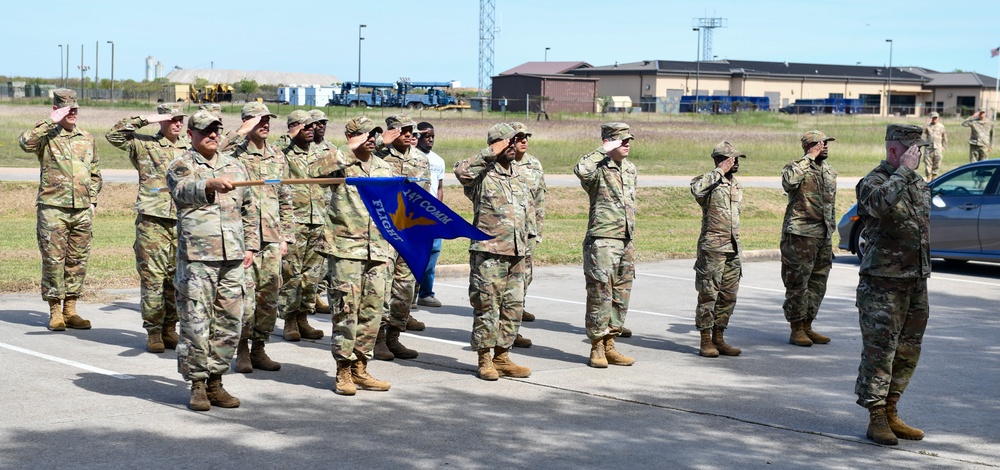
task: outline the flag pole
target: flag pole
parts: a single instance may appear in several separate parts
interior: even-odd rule
[[[294,184],[341,184],[345,183],[347,178],[311,178],[289,179],[258,180],[242,181],[230,181],[231,185],[236,187],[274,185],[283,184],[281,185]],[[169,192],[169,188],[165,187],[159,188],[152,188],[150,192]]]

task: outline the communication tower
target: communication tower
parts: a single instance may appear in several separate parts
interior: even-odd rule
[[[703,37],[702,44],[702,56],[703,60],[710,60],[713,58],[712,51],[712,37],[714,28],[726,28],[729,21],[725,18],[712,17],[714,18],[702,17],[704,18],[694,18],[692,24],[692,28],[700,28]]]

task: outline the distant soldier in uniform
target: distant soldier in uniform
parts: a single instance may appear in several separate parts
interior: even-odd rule
[[[342,395],[354,395],[357,389],[381,391],[389,390],[390,384],[372,377],[367,371],[367,364],[373,357],[374,346],[382,320],[387,286],[391,275],[387,265],[397,254],[379,232],[355,186],[346,184],[331,185],[332,194],[327,211],[333,238],[330,242],[331,278],[334,282],[330,289],[332,304],[338,307],[332,310],[333,331],[331,338],[331,351],[337,363],[337,376],[335,392]],[[373,155],[376,137],[383,130],[365,116],[358,116],[349,121],[345,128],[348,144],[344,152],[335,148],[322,154],[310,164],[310,174],[315,177],[393,177],[393,172],[389,164]]]
[[[302,338],[319,339],[324,336],[323,331],[313,328],[306,319],[316,308],[316,288],[326,275],[326,259],[316,248],[322,245],[327,222],[326,210],[327,200],[323,200],[323,189],[314,184],[301,185],[289,185],[293,209],[294,242],[282,260],[282,285],[279,300],[281,314],[284,321],[283,337],[287,341],[298,341]],[[290,178],[308,178],[310,165],[317,155],[314,149],[313,137],[315,126],[314,119],[305,110],[295,110],[290,113],[287,120],[289,138],[281,142],[288,142],[281,148],[288,166]]]
[[[415,148],[428,159],[430,174],[430,193],[439,200],[443,200],[444,195],[443,186],[443,180],[445,169],[445,161],[432,150],[435,142],[436,134],[433,125],[428,122],[420,122],[417,126],[417,136]],[[423,281],[418,287],[417,305],[431,307],[442,307],[441,303],[435,296],[433,288],[436,264],[442,248],[442,239],[435,239],[427,267],[424,273]]]
[[[989,153],[991,152],[994,135],[993,123],[987,119],[985,109],[981,108],[978,111],[961,123],[962,127],[969,127],[971,130],[969,142],[970,148],[970,162],[980,161],[989,158]]]
[[[920,161],[920,147],[930,143],[921,139],[923,128],[915,125],[888,124],[886,132],[886,158],[857,184],[858,213],[864,225],[864,235],[868,243],[860,268],[857,301],[863,343],[862,356],[856,385],[857,403],[869,410],[870,416],[866,436],[879,444],[896,445],[897,438],[917,440],[924,438],[923,431],[906,425],[897,415],[897,403],[910,381],[920,356],[922,340],[929,315],[927,281],[931,273],[929,241],[930,188],[916,171]]]
[[[741,354],[742,350],[728,344],[723,336],[735,307],[740,279],[742,275],[741,262],[742,247],[739,236],[740,210],[743,189],[735,175],[739,168],[739,159],[747,156],[725,140],[715,146],[711,155],[716,167],[713,171],[694,178],[691,183],[691,192],[703,210],[702,227],[698,242],[697,257],[695,267],[698,296],[695,323],[701,337],[700,354],[705,357],[734,356]]]
[[[621,334],[626,316],[635,274],[635,249],[633,241],[635,234],[637,172],[635,165],[627,159],[633,139],[629,125],[619,122],[605,123],[601,128],[602,146],[581,158],[573,170],[590,199],[588,229],[583,244],[583,259],[587,296],[585,322],[587,335],[591,342],[589,365],[595,368],[605,368],[609,365],[631,366],[636,360],[619,353],[615,347],[615,337]]]
[[[544,220],[544,203],[547,190],[544,179],[544,172],[540,161],[528,152],[530,133],[524,123],[512,121],[511,125],[517,133],[515,144],[515,159],[514,164],[518,166],[518,170],[527,185],[535,207],[534,222],[536,236],[533,242],[528,245],[525,260],[525,299],[527,290],[533,278],[533,254],[536,244],[541,242],[543,224]],[[531,340],[518,334],[513,346],[526,348],[531,346]],[[530,322],[535,320],[535,315],[524,309],[521,321]]]
[[[220,104],[216,103],[207,103],[205,104],[201,104],[198,106],[198,110],[205,110],[210,112],[220,119],[222,119],[222,108]]]
[[[279,295],[282,283],[281,263],[289,244],[294,244],[294,228],[292,218],[291,190],[289,185],[268,185],[251,187],[257,207],[254,223],[260,233],[259,246],[249,247],[255,251],[252,269],[247,272],[241,339],[238,344],[235,368],[238,373],[252,373],[254,369],[277,371],[282,366],[267,355],[265,345],[275,327],[279,306]],[[262,102],[248,102],[241,110],[242,125],[235,146],[228,155],[243,164],[250,180],[275,180],[287,178],[289,173],[288,166],[280,149],[265,141],[269,135],[270,120],[277,117]]]
[[[136,258],[136,268],[140,279],[141,293],[140,309],[144,328],[147,332],[147,352],[162,353],[166,349],[175,349],[179,339],[176,327],[178,320],[173,283],[177,261],[176,207],[169,193],[158,190],[166,187],[167,166],[191,147],[184,132],[184,113],[181,103],[165,103],[157,106],[157,114],[146,116],[134,116],[122,119],[106,134],[106,139],[114,146],[127,152],[130,162],[139,174],[139,189],[135,204],[136,218],[136,237],[133,247]],[[151,123],[159,123],[159,131],[154,135],[135,133],[139,129]]]
[[[36,201],[37,209],[37,238],[42,260],[41,295],[49,305],[49,330],[62,332],[67,327],[78,329],[90,329],[91,323],[79,316],[76,309],[77,301],[81,294],[91,248],[93,219],[97,204],[97,196],[103,185],[95,142],[91,134],[77,126],[79,108],[75,91],[68,89],[54,89],[53,94],[53,110],[48,117],[20,135],[19,144],[22,150],[36,155],[40,165],[40,179]]]
[[[205,412],[213,406],[232,408],[240,406],[240,401],[225,390],[221,378],[228,370],[240,337],[243,312],[245,269],[252,266],[254,254],[251,247],[259,246],[256,206],[251,187],[233,187],[233,182],[247,180],[246,170],[240,162],[217,151],[223,130],[221,121],[211,112],[198,111],[190,119],[187,126],[192,148],[168,166],[167,184],[177,208],[178,254],[177,272],[174,279],[181,332],[181,343],[177,346],[178,368],[183,377],[192,382],[189,409]]]
[[[329,119],[322,110],[316,109],[308,110],[310,116],[314,121],[314,129],[313,138],[314,150],[318,155],[322,155],[328,152],[335,151],[336,147],[331,145],[325,138]],[[317,286],[317,293],[315,313],[330,314],[330,305],[326,302],[330,280],[327,275]],[[329,201],[332,195],[330,188],[326,186],[321,186],[324,200]],[[328,274],[331,260],[327,259],[327,268],[323,271]]]
[[[474,314],[471,345],[478,355],[478,376],[484,380],[497,380],[500,376],[528,377],[531,372],[530,368],[515,364],[508,355],[520,327],[523,305],[525,266],[525,256],[534,236],[534,210],[530,193],[514,164],[516,131],[507,123],[499,123],[489,128],[487,142],[489,146],[473,156],[454,164],[454,174],[464,187],[465,195],[472,201],[474,217],[473,225],[494,238],[482,241],[472,241],[470,245],[470,280],[469,295]]]
[[[790,324],[791,330],[789,343],[800,346],[830,343],[830,338],[815,332],[812,327],[825,294],[833,257],[832,238],[836,225],[835,202],[837,173],[827,161],[830,141],[836,140],[817,130],[805,132],[801,139],[801,145],[805,155],[785,166],[782,172],[782,186],[788,198],[783,224],[780,244],[782,280],[786,290],[783,308],[785,318]]]
[[[944,151],[948,145],[948,141],[945,126],[939,122],[939,114],[933,111],[930,115],[931,121],[924,128],[924,138],[931,143],[924,150],[925,177],[927,181],[931,181],[938,175]]]

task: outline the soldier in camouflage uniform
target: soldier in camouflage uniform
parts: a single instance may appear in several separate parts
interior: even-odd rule
[[[424,329],[425,325],[411,317],[410,310],[414,300],[416,283],[413,273],[401,256],[397,253],[389,266],[393,273],[388,304],[388,311],[384,315],[383,327],[380,331],[375,348],[375,359],[392,360],[393,358],[412,359],[417,357],[417,351],[407,348],[399,342],[399,334],[407,329],[419,331]],[[421,178],[419,185],[427,191],[430,187],[430,171],[428,159],[411,145],[413,139],[412,134],[416,124],[407,114],[390,115],[385,120],[388,131],[382,135],[384,145],[376,148],[376,154],[392,167],[394,175]]]
[[[251,187],[233,187],[233,182],[247,180],[246,170],[240,162],[217,151],[223,124],[213,113],[199,110],[190,119],[187,126],[192,148],[168,166],[167,184],[177,208],[178,254],[177,272],[174,279],[181,332],[181,341],[177,348],[178,368],[183,377],[192,382],[189,409],[207,412],[213,405],[228,408],[239,407],[240,401],[225,390],[222,384],[222,376],[228,370],[240,337],[243,312],[245,269],[253,265],[253,247],[259,246],[258,216]]]
[[[489,146],[476,155],[454,164],[454,174],[463,186],[465,194],[472,201],[474,217],[473,225],[494,238],[482,241],[472,241],[470,245],[470,280],[469,295],[474,314],[471,345],[478,355],[478,376],[484,380],[497,380],[501,375],[513,377],[528,377],[531,372],[530,368],[514,364],[508,356],[519,329],[523,310],[525,256],[534,236],[534,210],[530,192],[513,161],[515,157],[515,130],[506,122],[490,127],[487,140]]]
[[[920,161],[920,147],[930,143],[921,139],[923,128],[915,125],[888,124],[886,132],[886,159],[857,184],[858,213],[867,245],[860,268],[857,301],[863,343],[862,356],[855,390],[858,397],[857,403],[869,410],[870,416],[867,437],[881,444],[896,445],[898,438],[918,440],[925,436],[921,430],[908,426],[898,418],[897,403],[910,381],[920,356],[922,339],[929,316],[927,281],[931,272],[929,232],[930,196],[929,187],[916,171]]]
[[[747,156],[725,140],[715,146],[711,155],[716,167],[713,171],[694,178],[691,182],[691,192],[701,207],[703,215],[695,265],[698,300],[695,323],[700,333],[700,355],[705,357],[734,356],[741,354],[742,350],[728,344],[723,336],[735,307],[742,272],[740,259],[742,251],[739,233],[740,211],[743,189],[735,174],[739,168],[739,159]]]
[[[309,110],[310,115],[314,120],[314,132],[313,137],[314,149],[319,155],[336,150],[325,138],[329,119],[322,110],[317,109]],[[316,307],[313,313],[318,313],[327,314],[331,313],[330,306],[326,300],[328,296],[328,289],[331,279],[327,275],[321,282],[317,284],[317,290]],[[328,202],[333,195],[329,186],[321,185],[324,200]],[[324,272],[328,273],[332,262],[328,257],[327,262],[327,266]]]
[[[254,369],[277,371],[282,366],[267,355],[265,345],[275,327],[279,306],[279,293],[282,285],[281,260],[286,253],[289,243],[294,244],[294,235],[290,185],[268,185],[252,187],[258,217],[254,222],[260,234],[259,245],[251,248],[255,250],[253,265],[247,274],[241,337],[237,348],[236,371],[242,373],[252,373]],[[242,107],[241,114],[243,124],[237,133],[240,137],[228,155],[243,164],[250,180],[274,180],[287,178],[289,173],[284,156],[279,149],[266,141],[269,134],[270,120],[277,117],[263,103],[249,102]]]
[[[96,210],[98,194],[102,187],[102,180],[95,142],[90,134],[77,126],[78,106],[75,91],[67,89],[55,89],[53,93],[53,110],[48,117],[20,135],[19,144],[22,150],[36,155],[40,165],[40,179],[36,201],[37,209],[37,236],[42,262],[41,296],[49,305],[49,330],[61,331],[68,327],[78,329],[89,329],[92,324],[77,314],[76,303],[81,294],[91,247],[93,218]]]
[[[176,209],[170,194],[159,190],[166,187],[167,166],[191,147],[184,133],[184,115],[181,103],[165,103],[157,106],[157,114],[146,116],[134,116],[122,119],[106,134],[106,138],[113,146],[127,152],[130,162],[139,174],[139,189],[135,204],[136,218],[136,238],[133,246],[141,288],[140,307],[144,328],[147,332],[147,352],[162,353],[166,348],[175,349],[179,338],[175,327],[178,321],[173,283],[177,260]],[[139,134],[134,131],[153,123],[159,123],[159,130],[155,135]]]
[[[836,140],[817,130],[805,132],[801,139],[802,150],[806,153],[801,158],[786,165],[782,172],[782,186],[788,198],[783,224],[780,244],[782,280],[786,290],[783,308],[785,318],[790,324],[791,330],[789,343],[800,346],[830,343],[830,338],[815,332],[812,327],[825,294],[833,257],[832,237],[836,226],[835,202],[837,173],[827,161],[830,141]]]
[[[934,179],[938,175],[944,151],[948,145],[948,141],[945,126],[939,122],[939,114],[933,111],[930,115],[931,121],[924,128],[924,138],[931,143],[924,150],[925,177],[928,182]]]
[[[602,146],[581,158],[573,170],[589,198],[589,212],[588,229],[583,244],[584,271],[587,295],[585,319],[587,335],[591,342],[589,365],[596,368],[606,368],[609,364],[627,366],[632,365],[636,360],[619,353],[615,348],[615,337],[621,334],[627,313],[631,290],[635,275],[635,250],[633,241],[635,233],[637,171],[635,165],[627,159],[634,138],[627,123],[613,122],[601,126]]]
[[[970,162],[980,161],[989,158],[989,153],[991,152],[994,135],[993,123],[986,119],[986,114],[985,109],[981,108],[974,114],[965,120],[960,124],[964,127],[969,127],[971,130],[969,142],[970,148]]]
[[[367,364],[372,358],[375,343],[383,316],[385,292],[390,276],[387,263],[397,254],[378,230],[355,186],[346,184],[331,185],[332,194],[328,208],[332,238],[330,242],[331,276],[334,282],[330,290],[332,304],[337,306],[332,312],[334,325],[331,340],[331,351],[337,363],[337,378],[334,392],[344,395],[354,395],[357,389],[383,391],[390,389],[390,384],[372,377],[367,371]],[[349,146],[343,151],[335,148],[319,156],[310,166],[310,174],[315,177],[392,177],[393,172],[389,164],[373,155],[376,137],[383,130],[366,117],[358,115],[346,124],[345,132]]]
[[[532,134],[528,130],[525,124],[520,122],[512,122],[511,125],[517,133],[515,147],[515,159],[514,164],[518,166],[518,170],[524,179],[530,191],[535,209],[534,215],[536,235],[534,242],[529,244],[525,258],[526,271],[525,280],[525,299],[527,289],[533,278],[533,254],[536,244],[541,242],[544,217],[544,203],[547,190],[544,179],[544,173],[540,160],[528,153],[529,139]],[[531,347],[531,340],[519,334],[514,343],[514,347]],[[535,320],[535,316],[524,309],[521,321],[530,322]]]
[[[314,184],[289,185],[293,210],[294,243],[290,246],[282,260],[282,285],[279,299],[281,314],[284,321],[283,338],[288,341],[298,341],[302,338],[319,339],[324,336],[323,331],[313,328],[306,319],[316,308],[316,287],[325,276],[326,259],[317,249],[324,241],[327,219],[325,212],[327,201],[323,199],[323,189]],[[294,110],[287,118],[289,137],[281,142],[288,142],[281,149],[288,165],[290,178],[308,178],[310,164],[318,156],[314,150],[313,137],[315,126],[314,119],[305,110]]]

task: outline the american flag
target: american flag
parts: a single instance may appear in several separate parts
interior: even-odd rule
[[[996,48],[991,50],[991,58],[994,57],[1000,56],[1000,47]]]

